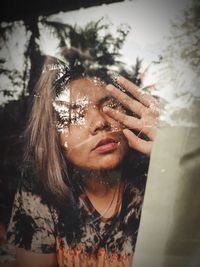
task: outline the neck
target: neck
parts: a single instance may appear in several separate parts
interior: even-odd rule
[[[92,194],[94,194],[100,196],[104,196],[110,193],[114,189],[118,186],[121,179],[121,170],[119,167],[118,169],[110,170],[87,170],[79,169],[79,172],[83,180],[83,185],[86,191]]]

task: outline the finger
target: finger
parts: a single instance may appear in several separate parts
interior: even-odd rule
[[[159,115],[159,102],[157,98],[153,97],[154,101],[151,102],[149,106],[149,111],[153,114],[157,116]],[[149,93],[155,90],[156,88],[156,84],[154,83],[155,84],[148,85],[142,88],[142,90],[146,91],[144,92],[147,93],[145,92]]]
[[[146,86],[142,88],[142,90],[150,92],[150,91],[154,91],[156,88],[156,83],[152,84]],[[155,98],[154,97],[154,99],[155,99]]]
[[[118,89],[114,86],[110,84],[106,86],[106,88],[110,93],[112,96],[119,100],[121,104],[122,104],[127,108],[133,112],[140,116],[146,111],[146,107],[142,104],[136,100],[130,97],[123,92]]]
[[[130,81],[125,78],[121,76],[120,75],[117,79],[117,83],[124,88],[129,92],[137,99],[143,104],[147,107],[150,107],[152,105],[156,105],[157,103],[157,102],[154,97],[140,89],[140,88]]]
[[[148,123],[144,123],[144,121],[131,116],[125,114],[119,111],[108,107],[104,107],[103,110],[108,116],[119,122],[128,128],[133,130],[137,130],[141,132],[147,136],[150,140],[154,140],[156,132],[156,125],[155,121],[153,124],[152,122]]]
[[[153,104],[151,106],[150,104],[149,111],[149,112],[157,117],[160,115],[160,109],[158,104],[154,104],[156,105]]]
[[[127,139],[129,146],[134,149],[146,155],[150,156],[152,150],[153,142],[151,141],[146,141],[140,138],[134,134],[134,133],[127,129],[124,129],[123,132],[125,136]]]
[[[125,114],[119,111],[108,107],[104,107],[103,110],[107,115],[115,120],[120,122],[122,124],[129,128],[137,130],[141,130],[141,121],[138,119],[131,116]]]

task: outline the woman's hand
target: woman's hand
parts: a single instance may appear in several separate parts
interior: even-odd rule
[[[137,115],[137,117],[131,116],[121,112],[119,110],[115,110],[109,107],[104,107],[103,111],[109,116],[119,122],[123,124],[125,128],[123,132],[128,141],[129,146],[134,149],[139,151],[147,155],[150,155],[152,148],[153,142],[155,138],[156,132],[157,123],[159,114],[158,103],[156,99],[146,92],[143,91],[137,86],[130,81],[121,76],[117,77],[117,83],[123,88],[127,90],[133,98],[129,96],[112,85],[108,85],[107,88],[111,95],[121,102],[122,105]],[[140,137],[140,133],[145,134],[149,140],[145,140]],[[131,130],[135,130],[140,131],[138,135],[134,134]]]

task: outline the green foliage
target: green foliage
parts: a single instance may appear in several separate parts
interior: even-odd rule
[[[24,28],[26,32],[27,40],[24,47],[23,62],[24,68],[19,70],[17,69],[6,69],[5,64],[7,55],[3,55],[6,57],[0,57],[0,72],[7,76],[13,88],[18,86],[22,92],[20,97],[24,97],[27,93],[31,91],[34,86],[36,75],[36,70],[41,59],[42,53],[37,41],[40,39],[40,32],[38,26],[38,22],[40,22],[42,26],[50,29],[54,36],[59,42],[58,46],[59,46],[61,55],[72,64],[77,59],[84,64],[95,65],[103,68],[113,66],[119,69],[119,72],[125,74],[126,77],[132,79],[133,75],[120,60],[122,47],[130,30],[129,26],[124,24],[119,26],[116,30],[115,37],[111,31],[111,25],[103,20],[103,17],[97,21],[90,21],[87,25],[83,26],[72,25],[55,21],[50,21],[45,16],[39,19],[35,18],[24,21]],[[14,35],[17,23],[13,22],[11,23],[7,23],[1,24],[0,30],[1,32],[1,41],[0,46],[1,48],[5,46],[9,43],[9,39]],[[4,96],[14,96],[15,92],[12,93],[12,88],[2,88],[0,89]],[[131,67],[135,70],[135,65]],[[137,75],[134,71],[134,76]]]
[[[197,0],[192,0],[188,7],[177,20],[173,22],[170,39],[169,37],[168,41],[169,43],[166,50],[166,54],[168,57],[175,58],[178,56],[185,61],[190,64],[193,70],[200,73],[200,67],[199,69],[200,61],[200,15],[199,17],[200,11],[200,2]]]
[[[103,18],[97,21],[93,21],[89,22],[86,26],[82,27],[75,25],[74,26],[54,21],[48,21],[45,17],[41,21],[44,26],[50,27],[55,35],[59,41],[59,45],[62,54],[66,59],[70,60],[69,55],[76,54],[80,61],[84,62],[88,62],[88,64],[94,63],[103,66],[109,66],[117,64],[120,56],[120,51],[128,34],[130,29],[127,25],[120,26],[117,30],[116,37],[113,36],[110,31],[110,24],[103,22]]]

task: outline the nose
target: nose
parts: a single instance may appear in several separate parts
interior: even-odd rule
[[[100,131],[107,131],[111,130],[111,125],[107,119],[105,114],[99,110],[98,109],[94,109],[91,113],[90,115],[91,117],[89,129],[91,134],[94,135],[95,135]]]

